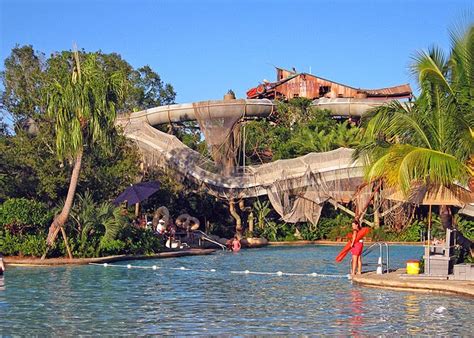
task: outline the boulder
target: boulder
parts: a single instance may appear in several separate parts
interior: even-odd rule
[[[252,248],[262,247],[268,245],[268,240],[264,238],[259,238],[254,237],[250,238],[245,238],[241,240],[241,243],[243,247],[247,247]]]

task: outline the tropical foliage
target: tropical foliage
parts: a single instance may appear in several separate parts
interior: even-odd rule
[[[311,101],[303,98],[294,98],[287,103],[279,102],[277,106],[277,113],[273,120],[255,121],[249,123],[245,126],[246,140],[246,155],[250,162],[257,164],[275,160],[292,158],[312,152],[320,152],[332,150],[342,147],[354,147],[359,144],[361,136],[360,129],[348,122],[341,123],[332,118],[329,111],[316,109],[310,106]]]
[[[71,216],[65,226],[71,251],[75,257],[93,257],[117,254],[149,254],[157,252],[163,248],[162,240],[148,230],[139,229],[131,225],[131,217],[128,212],[116,207],[105,201],[100,203],[95,202],[91,194],[87,192],[77,196],[71,211]],[[47,225],[53,216],[53,212],[42,203],[25,199],[10,199],[0,206],[0,252],[7,255],[34,256],[38,257],[42,255],[46,247]],[[55,256],[62,256],[67,252],[63,242],[55,243],[50,253]]]
[[[382,177],[386,183],[407,192],[414,182],[447,186],[456,182],[464,185],[473,174],[472,157],[474,146],[473,138],[474,106],[474,26],[470,25],[464,32],[451,32],[452,45],[450,55],[446,57],[441,49],[434,47],[416,54],[410,70],[417,76],[421,91],[420,96],[412,103],[404,103],[394,102],[377,110],[374,117],[368,122],[364,135],[364,142],[359,148],[358,156],[363,158],[368,162],[367,179],[372,180]]]
[[[77,188],[81,194],[89,190],[94,201],[110,201],[127,185],[139,179],[139,159],[136,147],[112,128],[115,114],[122,111],[131,111],[174,102],[175,93],[171,85],[163,83],[158,75],[150,67],[146,66],[135,70],[117,54],[78,52],[75,59],[70,51],[55,53],[47,59],[43,53],[35,52],[31,46],[16,46],[6,60],[4,70],[0,75],[3,82],[3,89],[1,93],[3,115],[10,123],[10,127],[0,120],[0,201],[10,202],[12,198],[24,197],[42,202],[51,210],[58,210],[57,203],[66,197],[68,181],[75,164],[73,153],[80,148],[83,153]],[[10,238],[10,246],[17,254],[26,236],[34,236],[36,242],[46,239],[45,230],[47,225],[28,222],[20,227],[33,231],[22,235],[10,225],[1,228],[3,238]],[[70,238],[70,244],[77,255],[83,256],[91,245],[82,243],[75,227],[76,223],[71,221],[64,227]],[[106,236],[101,247],[102,252],[108,247],[108,253],[131,250],[129,245],[126,250],[124,242],[119,245]],[[51,250],[53,255],[65,253],[63,243],[59,243]],[[126,230],[137,238],[142,236],[139,230]],[[149,251],[143,243],[136,247],[137,252],[142,250]],[[35,254],[45,248],[44,244],[35,249]],[[22,214],[11,209],[8,215]],[[94,235],[86,240],[93,242]],[[81,108],[79,102],[88,106]],[[49,212],[49,222],[53,215]]]

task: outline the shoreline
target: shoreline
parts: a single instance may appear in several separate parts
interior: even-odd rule
[[[213,249],[188,249],[186,250],[161,252],[153,255],[121,255],[101,257],[91,258],[75,258],[71,259],[67,258],[50,258],[44,259],[31,257],[5,256],[4,261],[7,266],[49,266],[72,265],[86,265],[90,263],[109,263],[121,261],[134,260],[161,259],[170,258],[199,255],[206,255],[211,254],[217,250]]]
[[[61,257],[41,259],[36,257],[5,256],[4,259],[5,264],[11,266],[43,266],[66,265],[85,265],[91,263],[109,263],[121,261],[171,258],[195,255],[207,255],[217,251],[217,249],[207,248],[191,248],[191,249],[176,251],[166,251],[151,255],[118,255],[102,257],[80,258],[74,258],[72,259]],[[265,245],[244,247],[247,249],[261,248],[267,246],[300,246],[309,245],[332,246],[344,246],[348,242],[321,240],[310,241],[306,240],[298,241],[281,241],[269,242]],[[422,246],[426,243],[418,242],[385,242],[390,245],[411,245]],[[367,241],[365,243],[369,245],[377,242]]]
[[[343,246],[347,244],[347,241],[338,241],[320,240],[310,241],[304,240],[299,241],[282,241],[268,242],[268,246],[290,246],[309,245],[313,244],[316,245],[339,246]],[[398,242],[383,242],[392,245],[411,245],[409,246],[415,245],[422,246],[426,244],[423,242]],[[364,244],[370,245],[378,241],[364,241]]]

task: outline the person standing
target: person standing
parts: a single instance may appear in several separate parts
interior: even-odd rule
[[[357,274],[361,274],[362,270],[362,259],[361,257],[363,249],[363,239],[356,241],[357,234],[361,229],[360,223],[355,219],[352,223],[352,228],[351,251],[352,256],[351,269],[351,275],[355,275],[357,269]]]

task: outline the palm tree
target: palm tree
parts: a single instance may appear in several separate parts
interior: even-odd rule
[[[54,120],[56,139],[56,151],[60,160],[68,159],[74,163],[66,199],[62,211],[54,219],[49,229],[47,241],[47,249],[42,258],[46,257],[48,248],[52,246],[60,230],[61,231],[68,251],[69,258],[73,258],[68,246],[64,225],[68,218],[72,206],[75,193],[78,182],[85,145],[91,146],[95,145],[107,148],[110,144],[110,138],[115,131],[114,124],[117,106],[123,101],[126,81],[123,73],[117,72],[108,77],[97,61],[95,54],[86,54],[81,65],[78,51],[73,51],[71,65],[71,73],[64,76],[58,76],[49,84],[47,92],[47,115]]]
[[[451,52],[447,58],[441,49],[435,47],[416,53],[411,70],[417,76],[421,91],[420,96],[412,103],[393,102],[376,110],[364,133],[364,141],[358,149],[356,156],[365,160],[368,180],[382,179],[385,185],[401,190],[404,194],[408,194],[414,183],[430,187],[447,187],[448,189],[454,185],[466,185],[474,172],[472,164],[474,145],[473,139],[474,105],[474,27],[471,23],[466,30],[451,31]],[[441,213],[449,213],[448,207],[441,207]],[[445,222],[446,227],[451,226]]]

